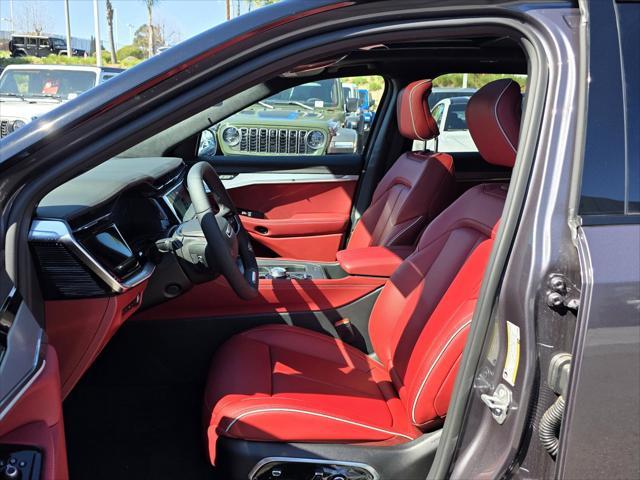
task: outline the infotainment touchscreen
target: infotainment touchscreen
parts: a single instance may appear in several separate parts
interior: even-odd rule
[[[97,232],[87,236],[82,242],[89,252],[99,263],[113,274],[120,278],[124,278],[135,269],[138,267],[138,261],[116,227],[113,224]]]

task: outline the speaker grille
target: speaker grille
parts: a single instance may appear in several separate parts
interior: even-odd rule
[[[67,248],[64,244],[51,242],[32,242],[31,246],[34,253],[39,271],[43,293],[46,299],[76,298],[105,296],[111,293],[110,289],[87,267],[78,260]]]

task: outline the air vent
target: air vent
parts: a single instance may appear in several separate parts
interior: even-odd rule
[[[56,299],[105,296],[111,293],[107,286],[100,280],[67,249],[62,243],[36,242],[31,241],[31,245],[39,271],[44,296],[46,300]]]

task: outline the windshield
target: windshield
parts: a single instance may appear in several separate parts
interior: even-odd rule
[[[56,47],[59,47],[66,48],[66,43],[64,40],[57,38],[52,38],[51,41],[52,45]]]
[[[96,85],[96,74],[92,72],[82,71],[56,70],[44,70],[6,70],[0,79],[0,95],[20,96],[25,98],[32,97],[50,97],[67,99],[71,95],[78,95]]]
[[[264,100],[267,103],[292,103],[296,102],[313,107],[334,107],[338,105],[338,93],[337,82],[334,80],[322,80],[314,82],[308,83],[291,88],[283,91]]]

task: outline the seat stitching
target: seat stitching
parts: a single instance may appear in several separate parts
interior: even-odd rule
[[[295,335],[303,335],[307,337],[322,341],[331,345],[335,346],[334,341],[341,341],[332,337],[326,337],[320,334],[315,335],[311,333],[306,333],[302,328],[302,332],[296,328],[292,333],[289,326],[281,325],[265,325],[242,333],[239,335],[245,335],[250,332],[258,330],[263,331],[280,331],[283,327],[291,333]],[[376,365],[384,368],[383,364],[365,355],[360,351],[346,343],[342,342],[346,349],[353,353],[357,354],[361,358],[369,360],[375,363]],[[270,345],[261,340],[253,340]],[[370,371],[374,368],[372,367],[363,371]],[[306,354],[312,357],[314,355]],[[318,357],[326,360],[324,357]]]
[[[502,91],[494,105],[494,115],[497,125],[498,125],[503,136],[507,141],[514,153],[518,153],[517,152],[509,137],[506,134],[499,119],[498,118],[497,109],[503,95],[506,91],[511,85],[511,82],[507,82],[507,84]]]
[[[435,360],[430,367],[420,386],[420,387],[414,398],[414,400],[411,413],[412,421],[414,425],[418,424],[415,417],[415,413],[418,401],[420,397],[428,379],[435,367],[446,350],[463,329],[470,325],[472,320],[468,320],[468,321],[458,328],[450,338],[441,350]]]
[[[404,434],[387,430],[369,425],[320,413],[296,409],[284,408],[266,408],[264,409],[252,410],[244,412],[235,417],[227,427],[225,428],[224,433],[228,433],[235,423],[246,416],[264,413],[278,412],[297,413],[324,418],[338,422],[346,423],[355,426],[375,431],[405,438],[412,441],[414,438]]]
[[[480,234],[490,238],[491,233],[491,229],[488,225],[469,217],[465,217],[459,219],[455,222],[446,230],[431,241],[424,245],[418,245],[415,252],[423,251],[446,236],[451,234],[454,231],[466,227],[474,229]],[[489,231],[488,234],[476,227],[483,227]]]
[[[422,219],[424,217],[421,215],[417,217],[416,218],[416,219],[408,225],[400,230],[399,232],[386,242],[384,242],[388,245],[391,245],[398,237],[407,231]]]
[[[412,125],[414,132],[415,135],[421,140],[426,141],[426,139],[419,135],[416,129],[415,122],[415,117],[414,117],[412,105],[413,101],[413,94],[416,88],[424,84],[429,82],[431,80],[422,80],[424,81],[420,82],[413,86],[410,92],[409,97],[409,106],[411,118]]]

